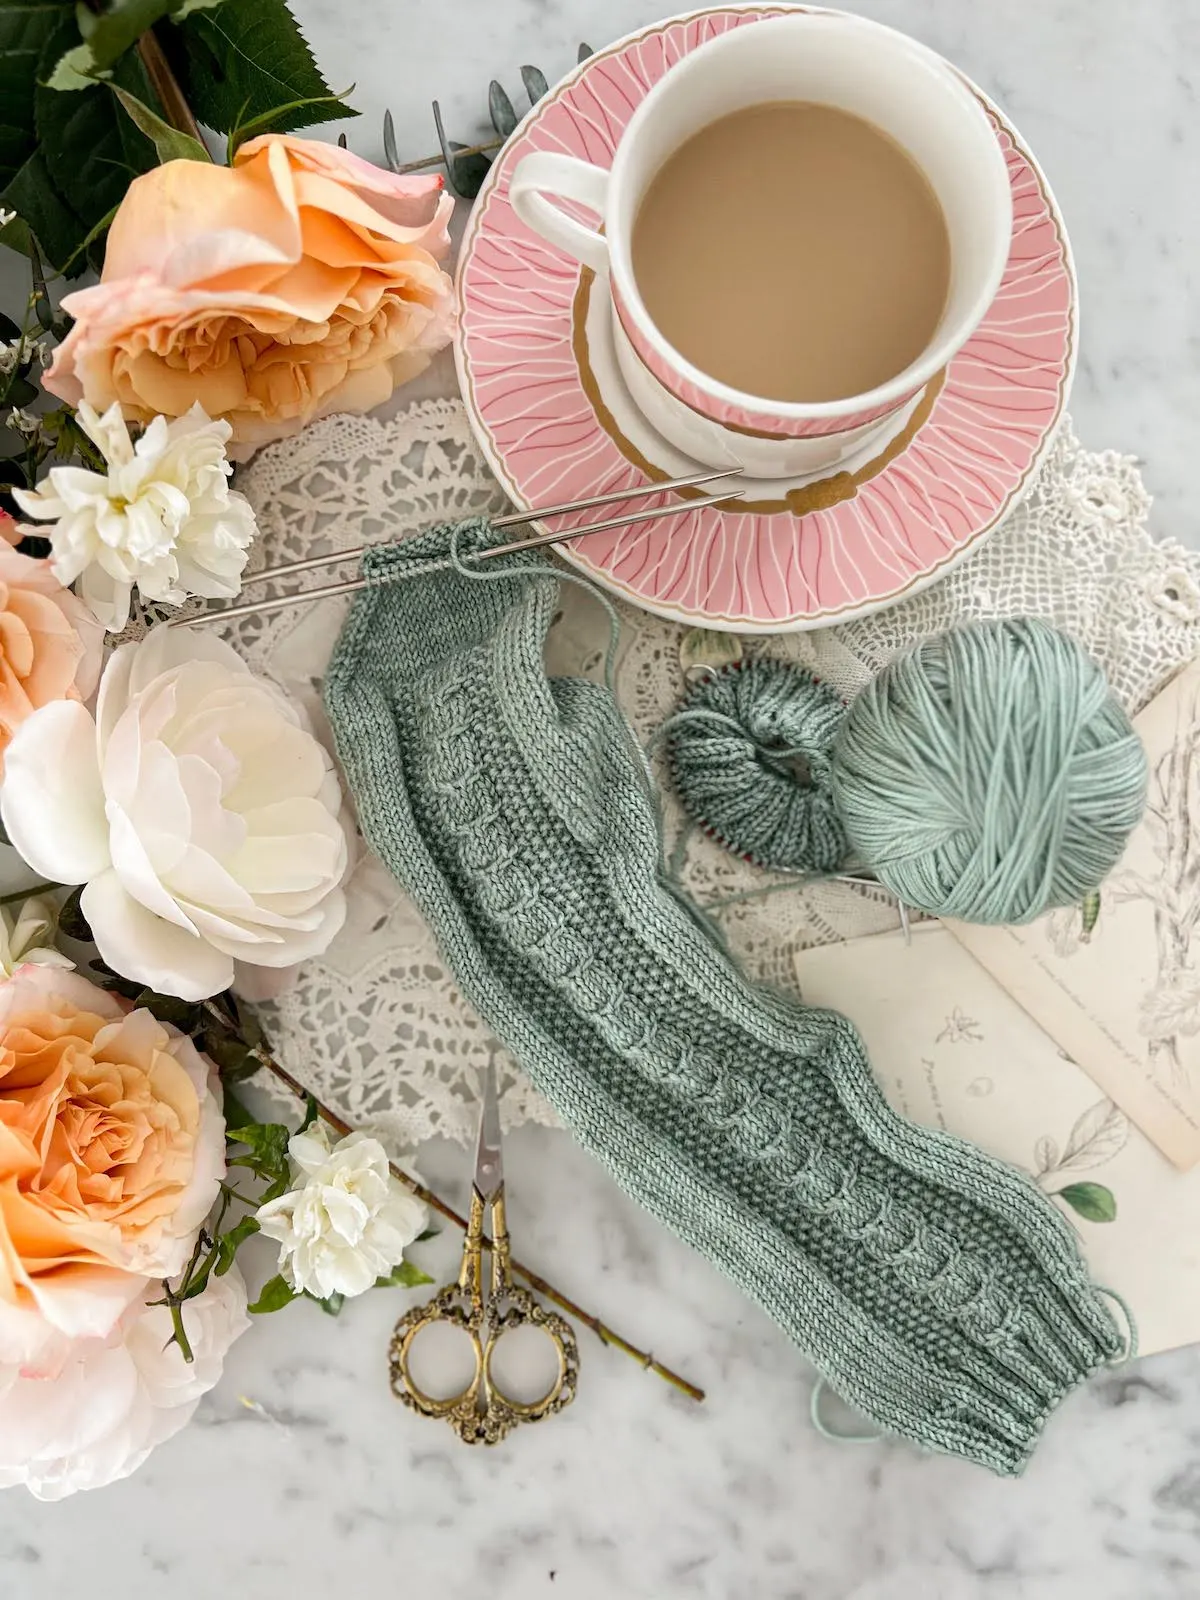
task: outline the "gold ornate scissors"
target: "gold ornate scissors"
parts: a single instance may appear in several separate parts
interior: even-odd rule
[[[496,1444],[519,1423],[535,1422],[564,1408],[575,1397],[578,1369],[578,1351],[574,1331],[564,1317],[541,1306],[529,1291],[515,1285],[511,1278],[509,1237],[506,1224],[499,1112],[494,1065],[489,1061],[485,1074],[471,1203],[458,1280],[441,1289],[426,1305],[413,1308],[397,1321],[388,1352],[392,1392],[407,1406],[425,1416],[447,1420],[465,1443]],[[553,1342],[558,1370],[547,1392],[529,1403],[505,1394],[491,1371],[495,1349],[505,1334],[521,1326],[535,1327]],[[464,1389],[446,1398],[426,1393],[413,1378],[410,1365],[414,1342],[422,1330],[439,1323],[463,1329],[473,1346],[474,1376]],[[485,1218],[491,1209],[491,1289],[485,1298],[482,1265]]]

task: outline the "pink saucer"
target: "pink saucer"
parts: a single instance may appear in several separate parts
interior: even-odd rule
[[[744,501],[594,535],[557,548],[574,565],[632,603],[679,622],[748,633],[800,630],[866,615],[917,591],[947,571],[989,535],[1028,484],[1062,415],[1073,370],[1076,341],[1076,288],[1065,229],[1043,175],[1003,115],[976,89],[993,122],[1008,164],[1015,212],[1012,248],[999,292],[978,332],[901,417],[890,440],[871,442],[868,456],[805,482],[750,480]],[[528,150],[558,150],[607,166],[632,109],[671,65],[713,35],[796,8],[724,6],[654,24],[591,56],[541,99],[497,159],[472,213],[460,257],[458,373],[472,424],[497,478],[518,506],[546,505],[688,472],[694,465],[652,431],[632,405],[613,360],[607,295],[591,274],[521,225],[507,200],[509,173]]]

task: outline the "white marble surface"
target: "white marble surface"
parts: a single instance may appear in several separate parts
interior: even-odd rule
[[[569,1292],[709,1390],[699,1407],[584,1335],[581,1396],[571,1411],[491,1452],[469,1452],[440,1427],[408,1416],[388,1395],[384,1351],[403,1294],[373,1293],[332,1323],[313,1307],[295,1307],[247,1334],[194,1423],[127,1483],[56,1506],[37,1505],[20,1490],[0,1496],[0,1596],[36,1600],[67,1592],[114,1600],[391,1594],[498,1600],[675,1600],[1193,1600],[1200,1592],[1200,1351],[1179,1352],[1097,1380],[1062,1408],[1024,1480],[1006,1484],[957,1462],[920,1458],[904,1447],[833,1448],[809,1429],[806,1368],[770,1322],[697,1258],[634,1208],[565,1136],[527,1127],[508,1142],[511,1219],[520,1252]],[[1158,530],[1200,544],[1190,485],[1199,402],[1196,173],[1200,164],[1200,8],[1191,0],[987,0],[861,0],[858,10],[909,29],[954,58],[1005,105],[1043,160],[1071,227],[1083,286],[1083,358],[1072,409],[1085,442],[1137,450],[1159,503]],[[437,94],[457,138],[479,131],[488,77],[500,75],[516,97],[521,62],[532,59],[552,78],[572,61],[579,38],[598,44],[662,9],[646,0],[294,0],[330,80],[356,84],[364,119],[347,127],[354,149],[377,156],[382,107],[392,106],[403,152],[422,155],[432,146],[427,101]],[[462,1152],[428,1152],[423,1168],[449,1192],[461,1184]],[[450,1232],[425,1249],[431,1271],[449,1271],[458,1243]]]

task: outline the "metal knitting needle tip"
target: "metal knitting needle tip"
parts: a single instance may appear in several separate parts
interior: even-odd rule
[[[482,563],[499,556],[537,549],[635,523],[648,522],[741,498],[742,490],[718,493],[677,504],[636,511],[582,526],[564,529],[463,554],[464,564]],[[209,610],[171,620],[166,626],[173,628],[187,628],[259,614],[270,613],[302,603],[353,594],[368,588],[371,580],[359,577],[335,584]],[[447,557],[440,565],[441,570],[449,570],[453,563]],[[436,569],[424,567],[417,576]],[[402,581],[403,575],[397,575],[397,581]]]
[[[741,468],[716,470],[707,469],[666,481],[632,486],[561,504],[511,513],[492,519],[492,528],[505,529],[535,521],[615,503],[634,501],[644,497],[741,475]],[[361,558],[371,546],[363,546],[307,557],[250,574],[243,580],[243,589],[267,581],[311,571]],[[695,499],[690,505],[703,503]]]

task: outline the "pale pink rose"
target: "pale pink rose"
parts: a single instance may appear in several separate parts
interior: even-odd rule
[[[193,1359],[189,1364],[171,1340],[172,1325],[167,1308],[145,1304],[162,1296],[158,1285],[137,1279],[137,1295],[106,1338],[80,1339],[71,1344],[55,1376],[48,1378],[27,1377],[13,1367],[0,1368],[0,1488],[23,1484],[39,1499],[52,1502],[79,1491],[101,1487],[134,1473],[156,1446],[177,1432],[192,1418],[201,1397],[218,1382],[228,1349],[249,1324],[244,1286],[236,1265],[223,1277],[211,1277],[202,1293],[184,1303],[182,1315]]]
[[[32,1376],[56,1372],[71,1339],[105,1338],[148,1278],[170,1277],[183,1270],[197,1230],[212,1207],[225,1171],[224,1130],[215,1071],[186,1037],[142,1009],[129,1011],[104,991],[72,972],[26,964],[0,987],[0,1363],[15,1363]]]
[[[20,554],[8,543],[0,542],[0,774],[4,751],[16,730],[37,708],[58,700],[86,700],[94,692],[100,669],[104,631],[86,606],[56,580],[48,562]]]
[[[45,386],[74,405],[84,398],[101,412],[116,401],[131,420],[181,416],[197,401],[209,416],[228,419],[240,451],[292,433],[316,417],[335,411],[364,411],[382,403],[449,341],[453,330],[453,289],[438,263],[448,249],[447,222],[452,206],[439,178],[387,173],[332,144],[268,134],[241,147],[232,167],[177,159],[133,181],[109,232],[101,283],[65,296],[63,306],[76,320],[44,380]]]
[[[20,542],[23,536],[20,526],[8,512],[0,509],[0,540],[15,546]]]

